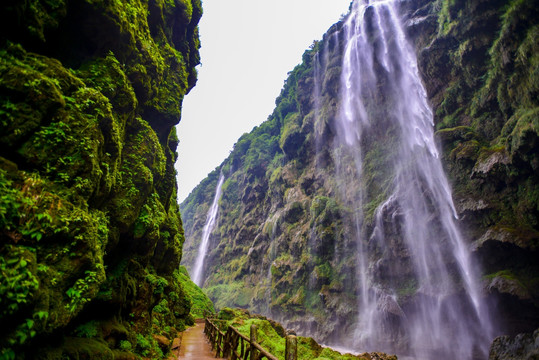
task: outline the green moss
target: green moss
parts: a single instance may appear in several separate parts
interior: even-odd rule
[[[112,360],[114,359],[112,351],[108,346],[107,342],[92,339],[80,338],[67,338],[63,348],[62,355],[69,358],[89,358],[103,360]]]
[[[167,215],[164,207],[160,201],[158,195],[154,193],[148,199],[146,204],[142,208],[139,215],[134,224],[134,234],[135,238],[141,238],[144,236],[148,238],[157,240],[163,236],[160,230],[164,223]]]
[[[290,113],[286,115],[284,120],[284,124],[279,143],[285,154],[292,155],[296,154],[300,147],[302,142],[301,129],[301,118],[298,113]]]
[[[438,32],[444,35],[446,35],[452,31],[458,24],[458,22],[454,20],[457,16],[456,12],[456,8],[457,0],[442,0],[437,3],[441,8],[438,14]]]
[[[458,140],[467,140],[473,138],[475,134],[472,128],[468,126],[458,126],[450,128],[444,128],[440,130],[436,131],[435,135],[439,137],[442,141],[446,142]]]
[[[519,287],[528,291],[535,289],[533,286],[539,282],[539,278],[532,273],[537,269],[523,268],[520,269],[509,269],[501,270],[491,274],[484,275],[483,278],[486,280],[492,280],[498,278],[502,278],[518,284]]]
[[[2,253],[8,256],[0,257],[0,305],[2,309],[0,312],[0,320],[5,321],[9,321],[10,317],[33,302],[39,288],[39,283],[36,274],[36,258],[35,251],[33,252],[28,249],[20,248],[5,244],[2,248]],[[35,336],[36,332],[34,328],[36,322],[32,317],[21,321],[8,331],[5,341],[11,346],[15,346],[20,344],[24,344],[31,338]],[[45,317],[45,313],[35,314],[36,320],[40,322],[46,321]]]
[[[326,262],[321,265],[314,268],[314,272],[317,277],[324,280],[324,281],[328,281],[333,278],[332,277],[332,269],[331,265],[327,262]]]
[[[517,111],[513,117],[508,123],[514,124],[512,131],[507,139],[509,151],[513,154],[519,151],[522,155],[535,156],[531,153],[528,155],[527,153],[533,151],[529,147],[539,136],[539,107],[531,109],[521,109]],[[528,160],[533,160],[533,158]]]
[[[521,0],[513,0],[506,7],[501,18],[501,30],[490,51],[490,68],[487,74],[485,84],[473,104],[473,114],[482,111],[492,92],[496,94],[498,104],[501,110],[507,115],[512,114],[512,108],[516,108],[520,105],[526,107],[537,106],[537,100],[529,97],[537,90],[537,84],[532,81],[537,78],[537,74],[532,70],[539,60],[537,55],[533,55],[533,49],[537,50],[537,42],[530,39],[538,34],[539,29],[537,25],[531,26],[525,31],[527,25],[534,20],[528,19],[535,13],[532,2]]]
[[[88,322],[80,325],[75,329],[75,333],[78,337],[87,338],[91,338],[97,336],[98,332],[97,323],[96,321],[90,321]]]
[[[492,279],[496,277],[504,277],[504,278],[512,280],[515,279],[515,275],[513,274],[511,270],[502,270],[495,273],[483,276],[487,279]]]
[[[231,304],[238,307],[245,308],[248,306],[253,295],[253,289],[245,287],[243,283],[238,281],[225,284],[213,285],[205,288],[205,292],[214,303],[216,308],[222,308]]]
[[[191,281],[185,267],[181,266],[179,271],[175,272],[175,278],[181,283],[184,290],[190,299],[192,303],[191,307],[190,314],[194,319],[204,318],[208,313],[211,314],[216,313],[212,302],[204,292],[195,284]]]
[[[201,3],[197,0],[141,2],[88,0],[68,5],[62,0],[33,0],[26,3],[1,5],[0,88],[0,145],[4,151],[0,160],[0,263],[2,274],[0,296],[2,323],[10,322],[0,333],[0,352],[28,358],[81,358],[110,359],[114,356],[133,356],[132,351],[147,351],[152,358],[164,358],[168,349],[160,349],[152,338],[156,335],[172,338],[193,319],[189,317],[190,301],[182,287],[174,280],[174,271],[178,269],[183,241],[183,231],[176,202],[174,162],[176,139],[169,136],[179,119],[182,98],[195,83],[199,44],[196,26],[201,14]],[[136,333],[141,334],[151,343],[150,348],[136,347]],[[53,333],[67,342],[46,344],[41,339]],[[31,339],[36,346],[26,346]]]
[[[458,82],[454,82],[447,87],[445,91],[442,103],[438,107],[436,111],[436,115],[440,117],[447,117],[443,119],[444,127],[453,127],[457,124],[454,123],[454,117],[451,117],[460,106],[463,102],[463,92],[462,85]]]
[[[28,22],[27,27],[27,31],[33,36],[44,42],[45,42],[45,32],[51,28],[56,28],[58,24],[66,14],[65,8],[67,4],[62,0],[43,1],[37,0],[32,0],[24,10]]]
[[[262,316],[257,315],[251,316],[248,312],[244,312],[234,309],[225,308],[219,312],[219,319],[226,320],[228,325],[234,326],[239,332],[248,337],[250,336],[250,330],[252,325],[257,326],[257,342],[270,353],[278,358],[284,358],[286,341],[285,338],[285,331],[281,325]],[[299,360],[339,360],[343,359],[350,360],[354,359],[359,360],[366,360],[372,358],[370,354],[359,355],[345,354],[340,353],[328,347],[322,347],[312,338],[297,336],[297,352]],[[376,358],[391,360],[397,358],[394,356],[387,356],[383,354],[378,354]]]
[[[98,58],[84,64],[81,68],[76,71],[76,74],[82,78],[87,86],[94,88],[103,94],[109,100],[116,111],[122,117],[119,124],[124,124],[133,115],[138,103],[134,90],[125,73],[125,68],[119,62],[111,51],[105,58]],[[115,128],[110,131],[118,131]],[[120,134],[115,134],[115,136],[120,136]]]

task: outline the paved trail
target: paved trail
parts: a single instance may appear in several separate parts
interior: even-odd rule
[[[203,333],[204,327],[204,323],[196,323],[194,327],[188,329],[184,332],[181,344],[180,351],[178,359],[215,360],[215,352],[211,353],[211,347]]]

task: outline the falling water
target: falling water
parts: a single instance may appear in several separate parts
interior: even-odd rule
[[[224,182],[224,176],[221,172],[218,182],[214,198],[211,206],[208,212],[205,225],[202,234],[202,239],[199,246],[192,276],[193,282],[199,286],[203,286],[203,275],[204,263],[208,248],[209,238],[216,224],[217,216],[218,216],[219,200],[221,196],[221,189]]]
[[[390,181],[380,185],[385,197],[374,213],[371,228],[365,226],[366,217],[362,210],[356,210],[354,226],[357,238],[357,255],[358,317],[354,347],[361,350],[381,350],[403,353],[418,359],[472,359],[486,356],[491,329],[488,313],[480,295],[477,272],[470,258],[469,250],[457,226],[457,216],[447,178],[444,173],[434,139],[432,111],[418,73],[417,62],[413,48],[408,42],[398,14],[399,0],[364,1],[355,0],[343,28],[345,44],[341,78],[341,110],[336,119],[337,140],[334,155],[343,200],[354,201],[353,209],[364,209],[369,199],[361,182],[366,175],[364,154],[374,139],[392,139],[381,147],[388,154],[381,156],[390,171]],[[402,301],[404,290],[413,301]]]

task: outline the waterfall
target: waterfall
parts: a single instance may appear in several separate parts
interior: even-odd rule
[[[341,76],[340,111],[336,117],[334,126],[336,138],[332,150],[340,195],[348,207],[354,211],[352,227],[357,238],[356,271],[352,276],[356,279],[358,306],[354,347],[359,350],[396,352],[420,359],[473,359],[486,356],[492,331],[487,309],[480,294],[479,273],[470,258],[470,251],[457,225],[458,219],[448,181],[444,173],[434,138],[433,114],[419,76],[414,49],[408,41],[399,16],[399,0],[362,1],[356,0],[352,5],[350,14],[343,24],[344,49]],[[372,180],[367,164],[388,176],[381,181]],[[365,154],[377,148],[379,165]],[[369,216],[364,209],[373,203],[377,206]]]
[[[219,200],[221,196],[221,190],[225,179],[223,174],[221,172],[218,182],[212,204],[208,212],[205,225],[203,229],[201,242],[200,243],[193,269],[193,282],[199,286],[202,287],[204,281],[203,274],[204,265],[209,243],[209,238],[216,224],[217,220],[219,204]]]

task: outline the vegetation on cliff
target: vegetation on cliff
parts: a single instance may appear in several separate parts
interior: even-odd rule
[[[174,125],[179,121],[183,96],[195,85],[199,45],[197,24],[202,12],[200,0],[75,1],[59,0],[34,0],[30,1],[4,1],[0,7],[0,320],[0,359],[88,358],[100,359],[150,357],[165,358],[175,334],[193,320],[189,315],[192,301],[183,284],[189,280],[179,269],[184,238],[176,201],[175,162],[177,141]]]
[[[485,271],[484,283],[487,291],[502,299],[503,318],[507,319],[509,331],[533,331],[539,324],[539,268],[536,260],[539,241],[539,183],[538,170],[539,138],[538,55],[539,11],[534,1],[513,0],[492,2],[472,1],[444,1],[438,22],[439,30],[429,46],[420,51],[419,56],[426,86],[436,111],[436,129],[443,148],[446,167],[453,180],[456,202],[476,255],[481,262]]]
[[[180,270],[178,276],[179,281],[182,285],[183,289],[191,300],[192,302],[190,310],[190,316],[194,319],[202,319],[211,314],[214,314],[215,312],[214,304],[202,290],[191,280],[187,271],[184,266],[180,266]]]
[[[350,330],[357,315],[357,293],[354,288],[356,246],[350,235],[356,230],[346,226],[354,210],[348,206],[346,199],[360,189],[365,197],[363,232],[372,233],[378,206],[385,201],[391,176],[388,172],[394,154],[382,150],[392,149],[394,135],[383,122],[364,137],[363,167],[365,174],[363,183],[349,183],[343,195],[336,192],[334,153],[330,149],[336,129],[331,123],[338,110],[343,47],[340,21],[304,54],[302,63],[291,72],[276,103],[276,108],[266,121],[239,139],[229,157],[195,189],[180,207],[184,221],[186,237],[184,265],[190,268],[220,171],[225,175],[218,226],[211,237],[204,288],[219,308],[229,306],[246,308],[272,317],[329,341]],[[466,237],[470,240],[474,258],[484,269],[484,294],[498,303],[507,332],[528,331],[539,326],[537,243],[539,239],[537,157],[538,152],[537,71],[537,8],[534,1],[437,0],[407,2],[402,10],[417,51],[420,71],[434,111],[437,136],[441,143],[444,163],[454,189],[454,198]],[[376,244],[371,244],[374,255],[370,266],[377,269],[378,281],[397,285],[397,302],[401,308],[412,307],[419,289],[406,268],[407,254],[395,239],[392,245],[392,260],[403,264],[401,278],[387,279],[384,264],[377,261]]]

